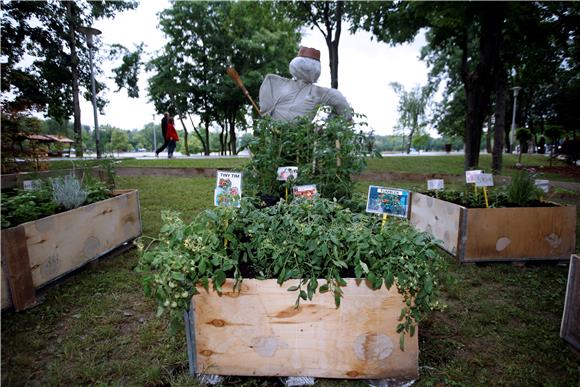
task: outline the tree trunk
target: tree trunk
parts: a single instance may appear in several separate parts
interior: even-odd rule
[[[180,112],[179,118],[183,128],[184,132],[184,151],[186,156],[189,156],[188,141],[188,132],[184,123],[182,114]]]
[[[410,154],[411,144],[412,146],[412,140],[414,133],[414,128],[411,128],[410,131],[408,138],[408,142],[406,152],[408,154]]]
[[[330,2],[325,2],[324,17],[326,29],[326,33],[324,34],[326,43],[329,53],[329,64],[331,75],[331,88],[338,89],[338,49],[341,32],[341,23],[344,11],[344,5],[342,1],[337,1],[334,18],[336,22],[336,29],[334,32],[334,40],[333,37],[332,24],[330,20],[329,8]]]
[[[465,135],[465,160],[464,164],[465,170],[476,169],[479,164],[479,153],[481,141],[483,121],[484,121],[482,104],[484,103],[484,96],[481,90],[472,90],[468,91],[468,87],[466,87],[467,103],[467,113]],[[479,87],[477,82],[473,82],[471,89]]]
[[[195,133],[200,141],[202,145],[203,151],[206,155],[210,153],[205,153],[207,148],[208,150],[209,148],[209,143],[204,140],[204,139],[199,131],[194,124],[190,114],[188,112],[188,116],[193,128]]]
[[[499,67],[497,72],[495,85],[496,91],[495,121],[494,136],[494,142],[492,160],[492,172],[497,175],[501,174],[502,166],[504,148],[505,129],[506,115],[507,89],[507,74],[505,70],[505,65],[502,63]]]
[[[72,88],[73,105],[74,111],[73,130],[75,134],[75,150],[77,159],[83,157],[82,133],[81,120],[81,114],[79,96],[79,85],[78,62],[78,57],[76,51],[76,41],[75,30],[76,16],[73,8],[76,6],[73,2],[66,2],[69,21],[69,39],[71,62]]]
[[[209,156],[211,151],[211,147],[209,137],[209,127],[210,123],[208,119],[205,119],[204,124],[205,122],[205,129],[204,127],[205,133],[204,131],[205,138],[205,142],[204,155]]]
[[[229,140],[231,153],[233,155],[237,155],[237,146],[236,142],[237,140],[235,130],[235,113],[229,115],[228,119],[228,123],[230,136],[230,142]]]
[[[486,137],[486,151],[488,154],[492,154],[492,139],[491,141],[493,131],[492,126],[492,117],[493,116],[489,115],[488,119]]]
[[[479,40],[479,62],[473,72],[468,73],[468,50],[467,33],[464,34],[462,46],[462,75],[467,101],[467,112],[465,132],[465,160],[464,164],[465,170],[477,168],[479,163],[479,155],[484,118],[490,101],[492,74],[493,66],[499,53],[501,34],[501,28],[503,20],[503,4],[499,3],[483,6],[480,13],[481,29]]]

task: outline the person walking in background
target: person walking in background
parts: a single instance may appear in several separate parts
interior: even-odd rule
[[[168,158],[173,158],[173,154],[175,150],[176,146],[176,142],[179,140],[178,135],[175,129],[174,124],[174,120],[171,116],[168,120],[167,124],[166,139],[168,143]]]
[[[169,113],[165,112],[163,118],[161,122],[162,133],[164,141],[164,142],[161,147],[158,148],[155,152],[155,156],[158,157],[159,153],[160,153],[168,147],[169,143],[167,139],[167,129],[168,125]]]

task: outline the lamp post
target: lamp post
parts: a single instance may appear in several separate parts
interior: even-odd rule
[[[155,119],[155,113],[152,114],[153,122],[153,143],[154,147],[153,151],[155,152],[157,149],[156,136]]]
[[[89,48],[90,72],[91,76],[91,80],[92,100],[94,116],[95,139],[96,147],[96,153],[97,159],[101,158],[100,142],[100,138],[98,126],[98,119],[96,99],[96,92],[94,75],[93,54],[94,45],[93,42],[93,36],[101,34],[101,31],[95,28],[89,27],[80,27],[79,30],[80,32],[85,34],[87,39],[87,43]]]
[[[522,87],[516,86],[510,89],[513,90],[514,101],[513,104],[513,108],[512,121],[510,135],[510,146],[514,151],[515,147],[515,135],[516,125],[515,121],[517,104],[517,98],[518,94]]]

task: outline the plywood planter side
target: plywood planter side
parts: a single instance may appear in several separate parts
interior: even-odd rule
[[[413,337],[406,336],[404,352],[399,346],[399,334],[395,331],[403,304],[403,299],[394,286],[388,291],[384,287],[378,290],[372,290],[365,281],[348,279],[340,307],[336,308],[333,295],[329,293],[315,295],[311,302],[301,302],[299,309],[293,307],[298,293],[286,291],[288,287],[297,284],[298,280],[287,281],[281,286],[274,280],[264,280],[244,279],[240,293],[233,291],[234,280],[228,279],[224,285],[222,295],[200,288],[200,294],[193,296],[190,313],[188,345],[190,357],[190,371],[199,373],[225,375],[282,376],[305,376],[348,379],[371,378],[417,378],[418,352],[417,332]],[[319,285],[324,284],[325,280],[319,280]]]
[[[530,260],[568,260],[575,248],[576,232],[576,206],[565,206],[506,208],[468,208],[417,193],[413,193],[410,222],[421,231],[427,232],[443,242],[443,248],[463,262],[523,261]]]
[[[2,290],[9,289],[12,298],[2,296],[2,308],[14,305],[17,310],[24,309],[35,300],[19,301],[19,295],[24,291],[30,292],[30,287],[34,290],[58,278],[111,251],[141,234],[141,222],[138,190],[123,190],[114,192],[114,197],[85,206],[30,222],[2,231]]]

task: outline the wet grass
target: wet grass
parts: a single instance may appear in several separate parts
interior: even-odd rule
[[[7,386],[32,385],[89,385],[190,386],[197,384],[188,374],[185,335],[181,327],[174,335],[170,332],[166,316],[156,317],[155,301],[144,296],[139,273],[134,272],[137,261],[136,253],[132,250],[120,255],[103,259],[82,269],[43,292],[44,300],[38,307],[18,313],[8,311],[2,314],[1,383]],[[447,308],[441,312],[433,312],[420,326],[420,378],[417,385],[535,385],[576,386],[580,378],[579,359],[559,337],[559,332],[568,269],[554,264],[534,263],[521,268],[508,264],[460,265],[449,256],[451,281],[446,284],[443,294]],[[212,191],[216,180],[211,178],[119,177],[119,188],[139,188],[144,234],[155,235],[161,226],[160,211],[164,209],[177,209],[188,219],[199,211],[212,205]],[[263,386],[282,385],[277,378],[227,377],[223,384],[230,386]],[[365,386],[363,381],[317,380],[319,386]],[[366,193],[369,182],[357,183],[358,192]],[[389,186],[411,188],[412,184],[390,182]]]

